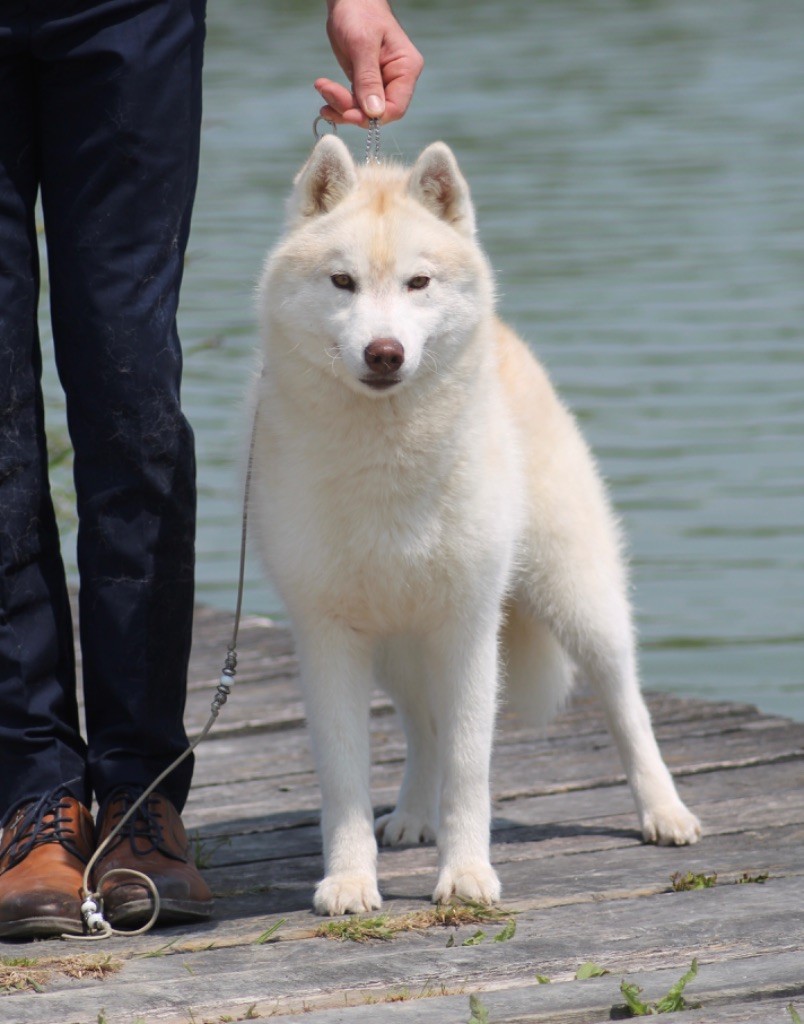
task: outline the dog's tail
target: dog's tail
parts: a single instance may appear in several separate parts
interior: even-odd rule
[[[565,705],[571,692],[574,675],[574,665],[547,625],[530,614],[524,605],[512,600],[508,604],[501,637],[504,680],[503,696],[505,709],[520,717],[526,724],[538,727],[545,726]]]

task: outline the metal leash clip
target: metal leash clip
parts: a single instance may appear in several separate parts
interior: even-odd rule
[[[332,134],[337,134],[337,124],[321,115],[319,115],[314,119],[313,126],[313,132],[314,136],[317,141],[326,134],[330,134],[325,131],[319,131],[319,124],[322,122],[330,126]]]

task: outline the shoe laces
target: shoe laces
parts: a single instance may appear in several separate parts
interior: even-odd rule
[[[152,794],[137,809],[123,827],[114,844],[127,838],[132,851],[136,856],[145,857],[154,852],[158,852],[172,859],[181,859],[169,850],[164,841],[164,827],[160,810],[160,798]],[[138,798],[139,792],[126,788],[121,788],[112,792],[105,802],[105,811],[98,816],[111,829],[128,811]],[[109,810],[114,805],[113,810]]]
[[[7,859],[4,870],[9,870],[24,860],[35,847],[47,844],[58,843],[82,862],[87,863],[87,857],[76,845],[76,830],[72,826],[74,818],[65,813],[71,809],[70,794],[62,785],[43,795],[39,800],[21,807],[7,827],[14,833],[9,843],[0,850],[0,863]]]

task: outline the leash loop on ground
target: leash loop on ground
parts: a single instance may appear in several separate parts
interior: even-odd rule
[[[150,877],[134,869],[124,868],[114,868],[106,872],[99,881],[98,890],[102,887],[103,882],[110,877],[123,875],[132,877],[147,888],[152,899],[153,907],[149,920],[137,929],[116,929],[105,918],[103,912],[103,903],[100,891],[88,893],[84,890],[85,899],[80,908],[88,933],[80,936],[65,934],[61,938],[77,941],[99,941],[115,935],[133,936],[143,934],[150,930],[158,919],[161,902],[156,885]]]

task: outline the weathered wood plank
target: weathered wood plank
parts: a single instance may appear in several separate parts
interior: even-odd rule
[[[139,1012],[147,1021],[188,1020],[190,1011],[197,1020],[230,1013],[233,1007],[253,1004],[262,1016],[280,1009],[293,1014],[312,1008],[337,1008],[320,1020],[338,1020],[339,1007],[359,1005],[376,997],[375,1011],[390,1009],[384,1001],[405,993],[415,1012],[445,1011],[430,994],[480,991],[494,1021],[537,1021],[594,1020],[618,1001],[618,977],[628,973],[652,996],[660,996],[697,955],[702,969],[689,994],[717,1003],[764,994],[770,997],[801,994],[800,953],[789,939],[804,923],[804,909],[784,913],[790,936],[780,936],[778,924],[782,908],[788,908],[798,889],[781,884],[773,899],[743,886],[690,894],[683,907],[674,897],[648,899],[637,917],[628,905],[592,906],[582,916],[570,907],[519,920],[516,937],[506,943],[446,947],[443,932],[403,937],[392,942],[361,945],[335,943],[320,939],[202,950],[127,961],[113,988],[97,982],[63,982],[31,1002],[20,996],[9,997],[17,1024],[98,1020],[86,1011],[102,989],[107,1018],[113,1023]],[[590,983],[571,981],[579,964],[591,958],[613,973]],[[552,985],[534,985],[536,972],[550,976]],[[342,1019],[377,1021],[381,1018],[366,1013]],[[61,1016],[42,1015],[47,1006],[57,1007]],[[495,1015],[495,998],[500,998],[502,1015]],[[763,956],[754,956],[758,943]]]
[[[537,909],[555,906],[638,898],[670,891],[670,877],[676,873],[717,874],[722,883],[734,882],[746,873],[752,877],[770,872],[772,886],[781,878],[804,875],[804,860],[801,853],[804,833],[800,828],[786,827],[730,837],[716,848],[660,849],[634,844],[611,853],[596,851],[536,859],[526,847],[505,852],[493,849],[493,858],[502,880],[504,905],[522,909]],[[231,867],[214,868],[205,873],[214,891],[222,896],[217,913],[218,920],[237,919],[247,909],[252,917],[306,910],[310,907],[313,886],[320,876],[322,864],[319,856],[297,856],[239,864],[234,873]],[[381,852],[379,865],[380,887],[388,913],[405,913],[410,901],[426,907],[435,880],[436,858],[434,850]]]
[[[288,657],[275,664],[255,668],[255,678],[240,679],[240,669],[231,700],[222,714],[211,738],[261,731],[274,731],[304,724],[304,710],[296,678],[297,664],[294,658]],[[667,724],[711,724],[723,719],[746,722],[771,720],[774,716],[763,716],[751,705],[714,704],[703,713],[700,703],[689,701],[668,702],[663,695],[647,694],[648,702],[656,728],[660,730]],[[605,724],[600,706],[595,698],[582,692],[575,697],[570,707],[543,731],[543,736],[555,738],[567,735],[585,736],[605,732]],[[190,684],[187,721],[190,732],[197,731],[206,721],[217,681],[217,675]],[[393,713],[393,707],[388,697],[380,691],[375,691],[372,703],[373,714],[379,716]],[[517,724],[503,713],[500,718],[501,727],[512,733]],[[528,737],[532,731],[519,727],[513,734]],[[269,679],[266,673],[275,673]]]
[[[535,738],[528,744],[514,744],[501,736],[493,758],[493,784],[496,800],[511,800],[534,794],[616,785],[624,779],[617,757],[607,735],[602,734],[594,744],[566,739],[554,744]],[[804,740],[801,725],[770,718],[762,729],[734,729],[724,734],[715,730],[664,743],[664,754],[678,776],[706,774],[721,768],[800,760],[804,780]],[[286,773],[313,772],[307,733],[292,731],[264,736],[223,740],[198,748],[196,787],[228,780],[233,784],[257,778],[275,778]],[[396,784],[405,749],[402,741],[392,750],[387,723],[374,723],[374,785]],[[520,781],[512,786],[513,777]]]
[[[804,1018],[804,998],[800,998],[797,992],[792,999],[790,995],[780,998],[765,998],[760,994],[755,997],[752,992],[748,997],[750,1002],[741,1001],[737,1004],[731,1003],[691,1010],[684,1015],[683,1024],[792,1024],[793,1018],[789,1011],[791,1004],[803,1020]]]
[[[188,823],[205,834],[221,834],[216,821],[224,822],[223,832],[236,835],[240,830],[263,831],[317,820],[320,807],[320,794],[314,772],[310,769],[266,779],[258,778],[251,781],[217,785],[211,792],[202,784],[195,786],[187,806]],[[724,802],[745,797],[746,802],[733,810],[743,823],[749,823],[758,815],[786,814],[788,820],[800,820],[799,805],[804,805],[804,763],[803,759],[768,765],[761,764],[738,769],[728,768],[678,781],[683,794],[704,818],[706,827]],[[633,815],[633,801],[626,785],[620,784],[601,792],[596,788],[542,793],[513,800],[494,798],[495,826],[502,829],[507,821],[524,825],[558,823],[615,815]],[[393,805],[401,776],[401,770],[386,780],[387,803],[380,803],[382,792],[376,784],[374,790],[378,808]],[[761,803],[757,803],[757,793],[768,794]],[[774,811],[777,801],[784,801],[784,807]]]
[[[682,1017],[683,1024],[793,1024],[793,1019],[788,1008],[792,1005],[803,1021],[804,1019],[804,999],[788,995],[780,998],[767,998],[750,996],[751,1002],[741,1002],[736,1006],[729,1004],[698,1010],[691,1010]]]
[[[537,862],[552,858],[606,853],[605,862],[613,861],[612,851],[630,849],[645,850],[647,860],[650,847],[643,846],[635,829],[633,811],[620,816],[608,815],[555,823],[518,825],[497,818],[493,835],[493,858],[498,865],[517,858]],[[773,827],[780,819],[791,823],[783,829],[797,836],[804,828],[800,791],[779,794],[772,804],[757,809],[744,798],[706,806],[707,835],[702,843],[693,848],[659,851],[657,856],[664,864],[692,853],[696,858],[710,858],[713,851],[731,851],[741,835],[756,839],[757,843],[781,841],[779,829]],[[242,827],[237,831],[218,827],[214,833],[207,833],[201,843],[205,864],[232,873],[244,865],[319,854],[321,846],[316,816],[310,816],[278,831],[269,823],[264,827]],[[383,863],[412,866],[433,863],[426,846],[382,850]]]

